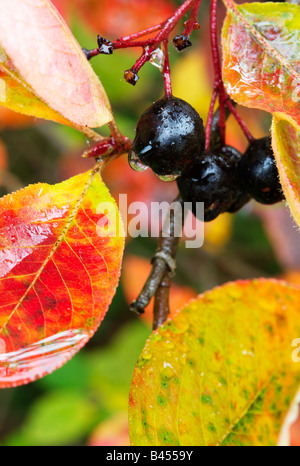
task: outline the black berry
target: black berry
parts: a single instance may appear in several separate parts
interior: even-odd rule
[[[230,163],[223,155],[208,153],[203,156],[198,158],[191,164],[187,168],[177,182],[181,196],[185,202],[191,202],[193,206],[193,214],[197,215],[196,206],[198,202],[204,202],[204,221],[212,221],[220,214],[230,208],[235,199],[236,191],[236,171],[231,169]]]
[[[179,176],[182,172],[193,159],[203,153],[205,142],[205,132],[202,119],[193,107],[185,101],[178,98],[167,99],[163,98],[155,103],[147,109],[141,117],[137,125],[135,138],[132,147],[130,155],[131,159],[139,160],[143,165],[151,167],[155,174],[162,177],[174,176],[175,177]]]
[[[235,213],[239,211],[242,207],[250,201],[251,197],[249,193],[244,190],[243,181],[238,175],[238,165],[243,155],[236,149],[230,146],[224,146],[221,150],[220,154],[224,156],[231,169],[232,173],[235,178],[235,184],[233,188],[235,189],[235,193],[233,201],[230,206],[225,210],[230,213]]]
[[[271,139],[267,137],[254,141],[250,145],[238,164],[238,173],[243,182],[245,190],[257,201],[263,204],[274,204],[284,199],[277,168],[271,144]]]

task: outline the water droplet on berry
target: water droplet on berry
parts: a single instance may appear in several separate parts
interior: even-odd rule
[[[177,175],[172,174],[170,175],[156,175],[161,181],[170,182],[174,181],[179,177],[178,173]]]
[[[156,67],[161,71],[163,70],[164,55],[163,51],[159,48],[157,48],[152,54],[150,59],[149,61],[152,65]]]
[[[143,164],[138,157],[134,151],[130,151],[128,158],[129,164],[132,169],[138,172],[143,172],[149,168],[149,167]]]

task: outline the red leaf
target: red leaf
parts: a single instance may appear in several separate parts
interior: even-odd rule
[[[30,382],[58,368],[74,355],[88,340],[98,327],[108,308],[118,282],[124,239],[121,235],[117,237],[110,236],[103,222],[104,218],[112,229],[119,218],[114,218],[113,212],[105,213],[106,206],[99,208],[100,202],[114,202],[96,172],[88,172],[54,186],[39,184],[28,187],[12,195],[5,196],[0,201],[0,387],[4,388]],[[97,231],[97,222],[102,218],[101,226]]]

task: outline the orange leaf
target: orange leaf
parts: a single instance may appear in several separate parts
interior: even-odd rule
[[[228,10],[227,15],[223,28],[222,40],[223,46],[223,78],[228,92],[233,99],[240,104],[248,107],[261,109],[271,113],[282,112],[287,114],[300,124],[300,76],[299,72],[300,56],[299,36],[300,16],[300,9],[298,5],[271,3],[256,3],[237,5],[231,0],[223,0]]]
[[[122,234],[116,236],[111,234],[119,220],[116,209],[106,212],[107,207],[102,202],[115,205],[96,171],[79,175],[55,186],[40,184],[30,186],[12,195],[6,196],[0,200],[0,359],[0,387],[4,388],[30,382],[60,367],[78,351],[94,333],[104,316],[114,294],[118,281],[124,241]],[[102,225],[97,224],[100,219]]]
[[[67,25],[49,0],[37,0],[33,3],[22,0],[0,0],[0,43],[6,54],[0,54],[0,70],[4,74],[0,83],[0,96],[4,105],[9,86],[14,88],[17,93],[21,89],[34,94],[56,112],[77,126],[86,127],[99,127],[109,122],[112,118],[110,107],[105,91]],[[27,99],[31,96],[26,95]]]

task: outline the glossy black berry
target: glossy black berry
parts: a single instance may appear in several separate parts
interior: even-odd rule
[[[238,165],[243,155],[236,149],[230,146],[225,146],[221,149],[220,153],[225,159],[229,165],[232,173],[235,179],[235,183],[232,189],[235,189],[235,193],[231,205],[225,210],[230,213],[235,213],[239,211],[242,207],[250,201],[251,197],[249,193],[245,191],[243,181],[238,175]]]
[[[203,153],[205,142],[205,132],[202,119],[193,107],[185,101],[178,98],[167,99],[163,98],[155,103],[147,109],[141,117],[137,125],[135,138],[132,147],[130,155],[131,159],[139,160],[145,166],[151,167],[155,174],[159,176],[179,176],[192,160]]]
[[[277,168],[271,144],[271,139],[267,137],[254,141],[250,145],[238,164],[238,173],[243,182],[245,190],[257,201],[263,204],[274,204],[284,199]]]
[[[193,214],[197,215],[196,206],[198,202],[204,202],[204,221],[212,221],[220,214],[230,208],[235,200],[236,192],[236,171],[231,169],[230,163],[224,155],[208,153],[203,156],[198,158],[191,164],[187,168],[177,182],[181,196],[185,202],[191,202],[193,206]]]

